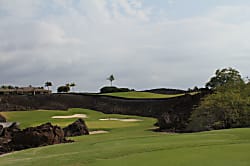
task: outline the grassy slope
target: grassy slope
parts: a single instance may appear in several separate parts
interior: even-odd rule
[[[169,98],[183,95],[185,94],[176,94],[170,95],[158,94],[147,92],[117,92],[113,93],[105,93],[100,95],[105,95],[118,97],[129,98]]]
[[[73,121],[73,119],[69,120],[62,119],[60,120],[53,120],[49,117],[56,115],[68,115],[76,113],[86,113],[89,117],[86,121],[91,130],[99,128],[110,130],[110,133],[106,134],[83,136],[73,138],[77,142],[68,144],[63,144],[44,147],[25,150],[9,155],[0,158],[1,165],[66,165],[88,165],[92,166],[97,165],[168,165],[175,166],[196,165],[231,166],[243,166],[250,165],[250,129],[235,129],[186,134],[171,134],[155,133],[148,130],[155,121],[155,119],[138,117],[117,115],[107,115],[93,111],[81,109],[72,109],[67,112],[60,111],[18,112],[8,112],[3,114],[11,120],[17,120],[21,122],[24,127],[39,123],[46,122],[51,119],[53,123],[64,125]],[[99,121],[98,118],[112,117],[139,118],[144,120],[140,122],[128,122],[106,121]]]

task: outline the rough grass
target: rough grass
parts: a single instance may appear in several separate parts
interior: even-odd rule
[[[55,115],[69,115],[77,113],[83,113],[89,116],[86,120],[90,129],[108,129],[111,133],[76,137],[73,138],[76,142],[68,144],[63,144],[30,149],[14,153],[0,158],[0,166],[11,165],[30,165],[34,166],[43,165],[78,166],[82,165],[93,166],[131,165],[158,165],[163,166],[167,165],[176,166],[206,166],[210,165],[217,166],[245,166],[250,165],[250,128],[239,129],[222,130],[188,134],[170,134],[153,132],[149,130],[156,119],[130,116],[116,115],[106,115],[98,112],[82,109],[72,109],[69,111],[50,111],[8,112],[3,114],[10,120],[20,121],[23,127],[45,122],[50,121],[56,124],[66,124],[75,119],[63,119],[57,120],[49,118]],[[100,121],[97,119],[101,118],[109,118],[107,117],[124,118],[139,118],[143,120],[138,122]]]
[[[105,95],[118,97],[129,98],[170,98],[185,95],[183,94],[173,94],[171,95],[159,94],[147,92],[117,92],[113,93],[104,93],[100,95]]]

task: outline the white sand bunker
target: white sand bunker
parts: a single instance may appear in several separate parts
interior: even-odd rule
[[[87,115],[83,114],[73,114],[75,115],[65,116],[54,116],[51,118],[56,119],[62,119],[75,118],[87,118]]]
[[[132,122],[143,121],[139,119],[126,119],[112,118],[106,118],[104,119],[100,119],[98,120],[106,121],[110,120],[113,121],[117,121],[128,122]]]
[[[92,135],[97,134],[110,133],[108,131],[102,130],[98,130],[94,131],[90,131],[89,134]]]

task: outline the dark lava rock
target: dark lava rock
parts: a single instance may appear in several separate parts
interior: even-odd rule
[[[5,137],[2,137],[3,133],[4,133],[4,129],[2,125],[0,125],[0,137],[1,135],[0,140],[0,155],[8,152],[11,151],[9,148],[8,144],[11,140]]]
[[[20,131],[20,130],[17,123],[15,122],[4,122],[6,123],[1,123],[0,128],[0,137],[8,138],[10,139],[12,138],[14,133]]]
[[[29,148],[43,146],[62,143],[70,142],[66,140],[64,136],[64,131],[58,126],[54,126],[50,123],[46,123],[36,127],[30,127],[23,130],[24,131],[15,132],[12,139],[12,143],[14,147],[15,150],[19,150]]]
[[[35,127],[30,127],[23,130],[20,130],[17,123],[13,122],[8,122],[4,123],[1,123],[0,128],[0,155],[6,153],[14,151],[19,150],[36,147],[49,145],[62,143],[73,142],[73,141],[65,139],[64,132],[62,128],[58,126],[54,126],[50,123],[43,124],[39,126]]]
[[[0,136],[2,136],[4,130],[3,125],[0,125]]]
[[[75,122],[64,128],[63,129],[65,136],[68,137],[73,136],[88,135],[89,133],[88,129],[83,119],[79,119],[75,121]]]
[[[0,155],[6,153],[10,152],[14,150],[12,146],[12,138],[15,132],[21,131],[20,130],[16,122],[7,122],[5,123],[1,123],[0,128]]]
[[[13,151],[13,150],[9,145],[8,140],[7,140],[4,138],[0,137],[0,155],[6,153]]]

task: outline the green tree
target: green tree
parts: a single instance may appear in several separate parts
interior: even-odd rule
[[[206,87],[208,88],[215,89],[220,86],[224,85],[228,83],[234,84],[235,83],[240,83],[244,82],[242,78],[241,77],[240,73],[236,70],[232,68],[228,67],[230,68],[224,68],[220,70],[221,69],[216,70],[215,75],[206,83]]]
[[[115,79],[113,75],[114,74],[111,75],[106,79],[110,81],[111,85],[112,88],[112,83]]]
[[[4,89],[8,89],[8,86],[6,85],[2,85],[1,88]]]
[[[14,86],[10,85],[8,85],[8,89],[14,89]]]
[[[250,78],[248,76],[244,78],[244,80],[246,84],[250,83]]]
[[[241,127],[246,127],[250,126],[250,84],[246,84],[241,82],[235,83],[230,82],[219,87],[217,87],[214,93],[205,97],[200,104],[192,113],[188,127],[188,130],[193,131],[197,131],[228,128]]]
[[[70,83],[66,83],[65,86],[70,87]]]
[[[73,81],[70,85],[71,88],[72,86],[72,92],[73,90],[73,89],[76,85]]]
[[[52,87],[52,82],[47,81],[46,83],[45,81],[45,87],[47,87],[49,91],[49,88],[51,85]]]
[[[68,86],[59,86],[57,89],[58,94],[59,93],[64,92],[69,92],[70,91],[70,87]]]

